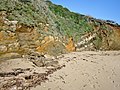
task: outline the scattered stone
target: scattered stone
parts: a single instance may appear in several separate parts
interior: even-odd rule
[[[14,52],[19,50],[20,46],[21,45],[17,42],[10,44],[8,44],[8,51],[10,52]]]
[[[4,45],[0,45],[0,53],[4,53],[7,52],[7,47]]]
[[[88,62],[88,60],[87,59],[83,59],[83,60]]]
[[[43,67],[44,65],[43,61],[37,60],[39,61],[34,61],[36,60],[32,61],[33,63],[34,64],[39,67]]]

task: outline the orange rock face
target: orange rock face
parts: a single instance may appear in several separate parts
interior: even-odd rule
[[[0,32],[0,42],[3,38],[3,34],[4,33]]]
[[[42,42],[42,45],[37,47],[37,49],[35,49],[39,52],[44,53],[46,52],[48,47],[52,45],[54,42],[54,38],[51,36],[46,36]]]
[[[69,37],[68,45],[67,43],[66,48],[68,52],[72,52],[76,50],[75,47],[72,36],[70,39]]]
[[[47,48],[50,46],[52,46],[50,45],[54,43],[52,42],[46,42],[46,43],[38,47],[37,46],[37,51],[41,53],[46,53],[47,52]]]
[[[113,30],[113,32],[109,38],[110,40],[109,41],[109,45],[111,49],[119,50],[120,48],[120,27],[114,27]]]

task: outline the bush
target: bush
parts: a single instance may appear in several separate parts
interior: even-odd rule
[[[24,3],[28,2],[32,2],[32,0],[19,0],[20,2],[24,2]]]

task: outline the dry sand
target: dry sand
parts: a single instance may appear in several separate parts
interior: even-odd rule
[[[24,73],[18,72],[21,73],[15,76],[0,77],[0,90],[5,90],[5,85],[6,86],[8,87],[6,90],[25,90],[25,88],[23,89],[21,85],[26,85],[26,86],[31,85],[31,90],[120,90],[120,51],[95,51],[84,51],[82,52],[75,52],[67,54],[62,55],[57,57],[57,59],[59,63],[60,66],[64,65],[66,66],[59,70],[54,70],[54,68],[52,72],[53,73],[49,72],[46,74],[42,74],[46,76],[44,77],[39,75],[39,73],[44,73],[50,69],[50,67],[38,67],[28,60],[22,59],[17,59],[9,60],[0,64],[0,72],[10,72],[14,70],[12,69],[18,69],[17,72],[21,70],[25,72]],[[29,77],[29,75],[33,75],[35,77]],[[28,76],[28,78],[23,78],[23,76]],[[36,85],[32,85],[30,84],[34,84]],[[42,85],[37,85],[40,84]],[[45,79],[45,83],[44,81]]]
[[[76,52],[60,56],[62,57],[60,59],[59,57],[60,63],[65,63],[66,67],[59,70],[51,75],[49,75],[49,79],[46,83],[42,83],[42,85],[40,86],[35,87],[37,88],[32,88],[32,90],[120,90],[120,51],[114,51],[98,52],[87,51],[83,52]]]

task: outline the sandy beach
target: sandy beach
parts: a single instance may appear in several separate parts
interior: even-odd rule
[[[81,52],[73,52],[68,54],[64,54],[60,56],[58,56],[55,60],[59,62],[59,65],[57,66],[54,65],[54,69],[52,66],[44,67],[38,67],[36,66],[28,60],[22,59],[17,59],[9,60],[5,62],[2,62],[0,65],[1,72],[0,73],[5,72],[13,72],[11,71],[17,69],[17,73],[19,71],[21,70],[25,73],[20,73],[20,71],[18,75],[1,75],[0,80],[0,90],[28,90],[26,89],[35,90],[120,90],[120,51],[85,51]],[[24,76],[29,76],[31,75],[35,76],[31,78],[30,77],[26,77]],[[13,78],[17,78],[16,82],[13,80]],[[39,73],[42,73],[43,77],[39,76],[42,75]],[[65,66],[60,68],[59,69],[60,66]],[[29,88],[24,88],[26,87],[31,87]],[[11,78],[11,82],[9,81]],[[22,69],[19,69],[17,68],[21,68]],[[44,73],[48,72],[47,73],[47,74]],[[5,87],[6,85],[7,89]],[[33,82],[34,80],[34,84]]]
[[[32,89],[33,90],[120,90],[120,52],[114,51],[111,51],[107,52],[79,52],[71,53],[66,55],[62,55],[65,56],[61,58],[62,63],[64,60],[65,62],[66,67],[56,72],[51,75],[49,75],[49,79],[46,83],[42,83],[42,85]]]

